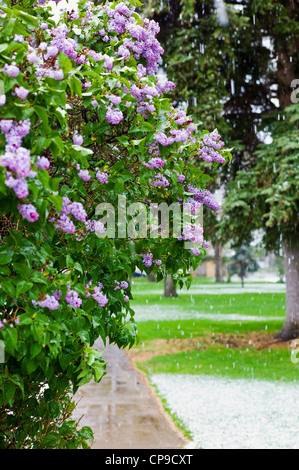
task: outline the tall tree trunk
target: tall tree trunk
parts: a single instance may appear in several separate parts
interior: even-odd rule
[[[288,240],[284,242],[285,273],[286,283],[286,317],[285,322],[281,331],[275,335],[276,338],[280,338],[284,340],[288,340],[299,336],[299,246],[298,242],[292,242]]]
[[[172,276],[169,274],[168,273],[164,286],[164,297],[177,297],[177,294],[176,289],[173,282]]]
[[[216,243],[215,246],[215,271],[216,283],[220,283],[223,282],[223,276],[222,257],[222,244],[220,243]]]

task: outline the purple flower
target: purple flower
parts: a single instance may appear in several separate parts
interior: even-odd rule
[[[70,289],[70,285],[68,285],[68,291],[65,298],[65,301],[75,308],[79,308],[80,307],[82,303],[82,299],[81,299],[76,291]]]
[[[118,52],[117,50],[116,55],[118,55],[125,58],[130,58],[130,56],[131,54],[129,49],[123,45],[122,45],[118,48]]]
[[[52,45],[47,47],[47,51],[45,57],[46,60],[51,57],[55,57],[57,55],[59,51],[57,47],[57,46],[53,45],[55,46]]]
[[[203,204],[217,211],[221,208],[220,204],[214,199],[210,191],[206,189],[204,190],[199,189],[201,188],[195,188],[191,185],[189,185],[188,188],[188,192],[193,193],[194,195],[194,199],[189,198],[187,202],[190,202],[192,205],[192,202],[198,202]]]
[[[99,287],[94,287],[94,292],[90,295],[92,296],[94,300],[96,300],[101,307],[106,307],[104,306],[108,303],[108,299],[106,295],[101,292],[101,286],[97,286]]]
[[[157,187],[166,187],[170,184],[166,177],[161,174],[156,174],[152,183],[151,181],[151,185]]]
[[[55,226],[56,228],[60,228],[65,232],[71,234],[75,232],[76,230],[76,228],[74,224],[67,215],[60,215],[59,219],[56,221]]]
[[[82,179],[87,182],[88,181],[92,178],[91,177],[88,170],[80,170],[78,174],[78,176]]]
[[[191,254],[196,256],[200,255],[200,250],[197,248],[191,248],[190,251]]]
[[[63,70],[59,69],[60,70],[55,70],[53,73],[52,77],[57,80],[62,80],[64,78],[64,74]]]
[[[165,146],[169,145],[170,141],[166,134],[161,131],[158,132],[158,133],[154,135],[154,139],[158,142],[163,146]]]
[[[91,103],[93,106],[98,106],[98,101],[96,100],[92,100]]]
[[[82,146],[82,145],[84,142],[83,136],[79,135],[77,130],[75,130],[73,137],[73,142],[75,145]]]
[[[47,48],[48,47],[46,42],[41,42],[39,45],[39,49],[42,51],[46,50]]]
[[[119,96],[115,95],[111,94],[113,95],[106,95],[106,96],[111,102],[112,103],[115,105],[116,105],[120,104],[121,100],[121,98]]]
[[[13,120],[9,119],[9,120],[4,119],[0,121],[0,124],[1,132],[7,134],[9,132],[13,125]]]
[[[96,178],[102,183],[108,183],[108,176],[106,170],[103,171],[105,172],[101,172],[99,169],[96,174]]]
[[[82,203],[78,202],[74,202],[69,205],[69,207],[70,213],[78,220],[84,222],[86,221],[87,215],[87,214],[84,208],[83,207]]]
[[[38,305],[41,307],[45,307],[51,310],[57,310],[55,309],[59,308],[59,304],[55,297],[47,294],[45,299],[42,301],[37,302],[37,306]]]
[[[30,91],[22,86],[15,88],[14,93],[15,91],[15,93],[19,98],[23,100],[24,99],[26,98]]]
[[[42,169],[49,169],[50,165],[49,159],[43,156],[42,157],[38,156],[38,161],[36,163],[37,168]]]
[[[60,290],[56,290],[53,294],[53,295],[56,300],[60,300],[62,295],[61,291]]]
[[[123,120],[123,116],[124,117],[122,112],[116,109],[114,109],[110,107],[109,106],[106,115],[106,119],[109,123],[114,124],[118,124]]]
[[[113,57],[111,57],[106,54],[105,53],[104,60],[105,58],[104,64],[106,68],[107,73],[108,72],[111,71],[114,65],[114,61]]]
[[[128,282],[124,281],[123,280],[120,284],[120,287],[123,289],[127,289],[128,287]]]
[[[25,178],[20,178],[16,179],[11,176],[9,176],[6,180],[5,182],[6,186],[7,186],[13,189],[17,197],[20,199],[27,197],[29,194],[28,186],[27,182]]]
[[[34,64],[35,63],[39,60],[39,58],[36,52],[34,51],[32,52],[27,55],[27,59],[30,63]]]
[[[145,267],[150,267],[152,265],[152,261],[153,255],[150,253],[149,253],[145,255],[141,255],[143,258],[143,263]]]
[[[22,35],[15,34],[14,36],[14,40],[17,42],[23,43],[24,41],[24,36]]]
[[[35,222],[39,217],[39,215],[35,207],[31,204],[19,204],[18,207],[19,213],[20,211],[21,216],[28,220],[30,222]]]
[[[164,160],[159,157],[154,157],[150,159],[148,163],[144,162],[143,161],[143,165],[149,167],[150,169],[164,167],[165,163]]]
[[[17,66],[13,64],[11,65],[5,64],[3,69],[3,73],[8,75],[12,77],[16,77],[18,76],[20,71],[18,67]]]
[[[26,176],[30,170],[31,165],[30,152],[29,150],[21,147],[14,152],[7,152],[1,157],[0,163],[2,166],[7,167],[11,170],[15,172],[20,176]]]
[[[6,101],[6,95],[4,94],[0,96],[0,106],[1,106],[5,105]]]

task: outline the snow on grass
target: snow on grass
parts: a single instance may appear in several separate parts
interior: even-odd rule
[[[211,321],[256,321],[267,322],[279,320],[282,320],[286,317],[280,316],[247,315],[236,313],[227,313],[223,314],[219,313],[202,313],[194,309],[186,311],[179,306],[168,306],[156,304],[157,305],[142,306],[138,305],[134,306],[135,316],[135,321],[139,322],[151,320],[160,321],[167,320],[202,319],[207,319]]]
[[[299,385],[291,383],[273,382],[245,379],[232,379],[202,375],[198,376],[171,374],[158,374],[150,377],[152,383],[157,387],[159,395],[165,399],[170,410],[183,422],[185,427],[191,432],[192,440],[186,447],[192,449],[198,448],[209,449],[299,449]]]

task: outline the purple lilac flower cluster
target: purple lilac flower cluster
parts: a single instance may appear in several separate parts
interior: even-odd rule
[[[223,164],[225,163],[225,158],[216,150],[220,150],[225,143],[220,140],[221,136],[215,132],[203,135],[202,143],[200,143],[202,146],[196,154],[205,161],[210,162],[214,161]]]
[[[35,306],[39,306],[45,308],[47,308],[51,310],[55,310],[59,308],[59,303],[53,294],[52,296],[47,294],[44,300],[40,301],[36,301],[32,300],[32,304]]]
[[[183,227],[182,236],[177,239],[181,240],[190,241],[194,243],[203,243],[204,241],[203,232],[203,228],[198,224],[187,224]]]
[[[102,283],[98,281],[98,285],[92,288],[92,292],[90,292],[91,284],[92,286],[92,281],[89,281],[85,286],[86,292],[87,290],[86,297],[90,297],[91,296],[101,307],[105,307],[105,306],[108,302],[108,298],[102,291],[104,287]]]
[[[32,168],[30,150],[21,146],[23,138],[30,132],[30,120],[28,119],[18,122],[16,122],[10,119],[2,119],[0,122],[0,128],[2,133],[4,134],[6,143],[4,155],[0,156],[0,166],[5,167],[6,169],[6,177],[5,184],[14,191],[19,200],[28,196],[29,192],[27,178],[35,178],[37,174]],[[19,204],[18,207],[21,215],[29,221],[34,221],[38,219],[38,214],[34,206],[30,204]]]
[[[154,75],[157,71],[163,50],[155,36],[160,30],[158,23],[146,19],[140,22],[141,17],[135,13],[135,7],[131,6],[127,6],[122,1],[113,8],[108,5],[103,7],[109,18],[107,28],[108,32],[103,29],[97,32],[102,36],[105,42],[109,39],[108,34],[112,34],[113,39],[115,33],[119,35],[124,35],[123,42],[119,47],[116,54],[125,58],[130,58],[131,52],[137,61],[141,57],[146,60],[147,66],[147,75]]]
[[[65,298],[65,301],[75,308],[79,308],[80,307],[82,303],[82,299],[80,298],[76,290],[71,289],[70,285],[68,283],[68,291]]]
[[[69,214],[73,215],[76,219],[80,221],[85,222],[87,217],[87,214],[81,203],[71,202],[67,196],[63,197],[63,202],[61,211],[59,215],[56,219],[54,218],[50,219],[50,222],[54,222],[55,228],[59,228],[65,232],[70,234],[75,233],[76,229],[74,222],[70,219]]]
[[[155,260],[153,259],[153,255],[150,251],[149,253],[141,255],[143,259],[143,263],[145,267],[151,267],[153,263],[159,266],[162,264],[162,260],[159,259]]]
[[[31,204],[20,204],[18,205],[18,209],[19,211],[21,216],[28,220],[30,222],[34,222],[39,219],[39,215],[35,207]]]
[[[115,285],[114,290],[123,289],[121,290],[126,290],[129,286],[128,282],[127,281],[123,281],[119,282],[120,281],[115,280]],[[124,301],[127,302],[129,301],[129,296],[123,292]]]
[[[96,178],[102,183],[107,184],[108,182],[108,176],[106,168],[104,171],[102,171],[98,170],[96,174]]]
[[[148,163],[144,162],[143,161],[143,165],[151,169],[155,168],[158,169],[161,167],[164,167],[165,163],[165,161],[159,157],[154,157],[150,159]]]
[[[78,132],[79,131],[75,130],[73,136],[73,142],[75,145],[82,146],[84,142],[84,140],[82,136],[78,134]]]
[[[170,184],[166,177],[160,173],[159,173],[154,176],[154,182],[153,180],[150,184],[153,186],[158,187],[166,187]]]
[[[191,204],[195,201],[203,204],[213,209],[214,210],[219,211],[221,208],[220,204],[218,203],[212,195],[210,191],[206,189],[202,190],[199,188],[195,188],[191,185],[189,185],[188,188],[188,192],[192,193],[194,195],[193,198],[188,198],[187,202]]]
[[[55,228],[60,229],[68,234],[72,234],[76,233],[77,240],[80,241],[84,239],[89,233],[94,232],[100,234],[104,233],[106,229],[102,222],[87,219],[87,214],[81,202],[71,202],[67,196],[63,196],[63,201],[62,208],[60,214],[48,220],[54,224]],[[83,223],[84,227],[78,229],[73,221],[70,217],[72,215],[78,221]]]

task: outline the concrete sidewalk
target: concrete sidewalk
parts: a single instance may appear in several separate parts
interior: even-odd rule
[[[160,401],[156,396],[145,375],[135,368],[127,353],[114,345],[109,345],[104,348],[103,358],[107,363],[107,374],[98,385],[92,381],[80,388],[74,398],[78,405],[73,415],[73,419],[78,419],[83,415],[79,426],[90,426],[94,433],[95,440],[92,449],[178,449],[183,447],[187,442],[183,435],[174,425],[168,414],[164,411]],[[95,346],[99,350],[103,349],[101,342]]]

